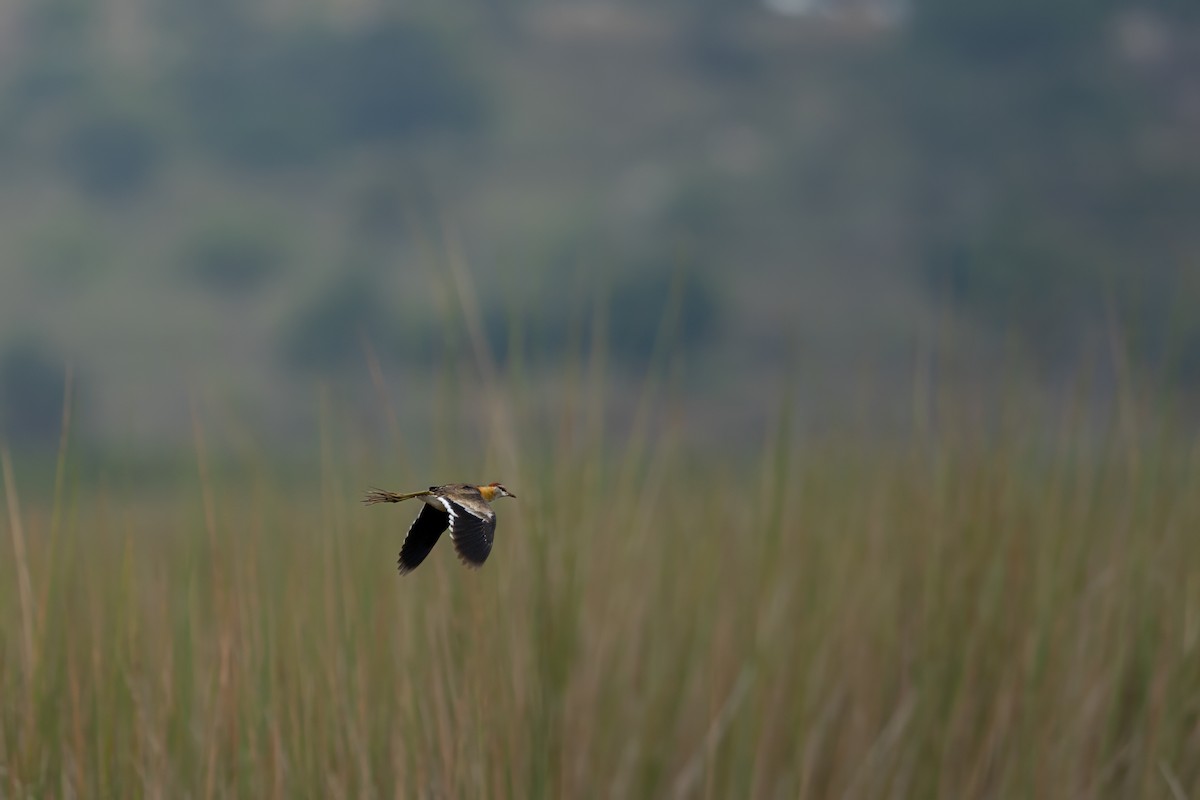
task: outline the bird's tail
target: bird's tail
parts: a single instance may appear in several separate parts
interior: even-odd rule
[[[365,495],[363,502],[368,505],[380,503],[397,503],[413,498],[427,496],[431,494],[428,490],[404,494],[400,494],[378,489],[373,489]]]

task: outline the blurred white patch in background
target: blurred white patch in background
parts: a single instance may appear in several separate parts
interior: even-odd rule
[[[781,15],[797,17],[816,16],[830,17],[855,22],[878,26],[891,26],[901,24],[907,16],[909,5],[908,0],[763,0],[764,5],[768,10]]]
[[[790,16],[803,16],[815,13],[824,8],[827,4],[821,0],[764,0],[764,5],[770,10],[777,13]]]

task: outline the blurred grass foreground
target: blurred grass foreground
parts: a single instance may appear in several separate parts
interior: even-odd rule
[[[111,480],[79,481],[68,440],[54,480],[35,487],[23,460],[4,456],[4,556],[0,563],[0,797],[21,797],[1190,797],[1200,792],[1200,448],[1162,425],[1098,433],[1081,412],[1066,415],[1052,437],[1008,424],[986,435],[953,415],[906,444],[867,443],[849,436],[798,443],[785,412],[747,459],[696,451],[673,411],[669,385],[649,381],[630,429],[617,434],[605,423],[602,367],[583,362],[555,418],[537,410],[515,369],[446,389],[432,457],[418,467],[398,437],[382,444],[353,436],[332,411],[323,415],[320,468],[299,477],[246,450],[237,464],[210,457],[203,419],[197,416],[192,478],[148,492]],[[483,571],[466,572],[443,544],[412,576],[396,577],[395,554],[416,507],[362,508],[360,491],[372,483],[403,488],[459,480],[504,480],[521,498],[501,507],[497,546]],[[483,409],[486,434],[477,438],[452,423]]]

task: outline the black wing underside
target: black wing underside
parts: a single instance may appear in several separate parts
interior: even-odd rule
[[[422,509],[408,531],[399,554],[398,568],[401,575],[412,571],[425,559],[449,524],[450,516],[447,512],[427,504],[422,504]]]
[[[479,516],[455,501],[443,498],[443,504],[450,510],[450,533],[460,560],[466,565],[472,567],[480,567],[487,559],[492,548],[496,524],[495,516],[490,511],[484,512],[488,516]]]

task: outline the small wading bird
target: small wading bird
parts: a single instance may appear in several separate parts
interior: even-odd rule
[[[496,515],[489,504],[497,498],[516,497],[498,482],[485,485],[453,484],[432,487],[423,491],[401,494],[375,489],[369,492],[364,499],[365,504],[396,503],[415,498],[423,499],[424,505],[408,531],[399,554],[398,568],[401,575],[411,572],[424,560],[448,526],[460,561],[470,567],[477,568],[483,565],[491,551],[496,525]]]

